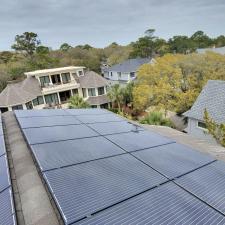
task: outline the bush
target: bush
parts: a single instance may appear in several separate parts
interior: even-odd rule
[[[173,127],[173,124],[171,120],[167,119],[163,116],[163,113],[155,111],[151,112],[143,119],[139,121],[141,122],[139,123],[153,125],[157,125],[164,126]]]

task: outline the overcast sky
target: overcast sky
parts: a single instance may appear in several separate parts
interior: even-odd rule
[[[156,28],[156,35],[167,39],[174,35],[189,35],[198,30],[202,30],[212,37],[217,36],[221,34],[225,35],[225,0],[0,0],[0,50],[8,50],[13,42],[16,34],[21,34],[26,31],[36,32],[44,45],[50,46],[54,49],[59,47],[62,43],[66,42],[74,46],[87,43],[96,47],[103,47],[113,42],[121,44],[127,44],[135,40],[143,34],[145,30],[152,28]]]

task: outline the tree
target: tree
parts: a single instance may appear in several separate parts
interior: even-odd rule
[[[88,108],[91,106],[85,101],[84,100],[84,99],[78,95],[76,95],[72,96],[69,100],[69,108],[77,108],[75,109],[84,108]]]
[[[198,48],[206,48],[211,46],[213,42],[212,43],[212,39],[206,35],[203,31],[199,31],[195,32],[191,37],[190,40],[191,40],[195,43],[195,47]]]
[[[123,93],[122,93],[123,91],[119,84],[114,84],[116,85],[111,86],[108,92],[108,96],[112,102],[116,104],[118,107],[119,112],[121,112],[121,110],[123,102]]]
[[[169,110],[175,111],[180,114],[188,110],[196,99],[203,87],[209,79],[216,79],[225,80],[225,74],[224,70],[225,66],[225,56],[209,52],[205,54],[195,54],[195,53],[186,55],[176,54],[177,55],[167,54],[162,57],[156,59],[155,64],[146,64],[140,67],[138,72],[136,84],[133,91],[134,103],[134,109],[144,110],[151,106],[155,106],[166,111]]]
[[[225,147],[225,124],[218,124],[212,119],[207,111],[208,110],[205,110],[204,115],[204,120],[206,125],[207,131],[210,134],[215,138],[217,142],[218,142],[223,146]]]
[[[66,52],[73,47],[71,46],[67,43],[63,43],[60,47],[60,50]]]
[[[40,44],[42,42],[38,39],[38,35],[36,33],[30,32],[25,32],[21,35],[16,35],[15,39],[15,43],[12,45],[12,49],[24,53],[26,57],[27,56],[31,58],[35,52],[37,48]]]

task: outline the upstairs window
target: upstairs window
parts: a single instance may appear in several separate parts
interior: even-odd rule
[[[207,129],[206,126],[207,125],[203,122],[198,121],[198,127],[202,129]]]
[[[118,76],[118,78],[121,78],[121,72],[117,72]]]
[[[83,97],[86,98],[87,97],[87,93],[85,88],[82,88]]]
[[[78,71],[78,76],[83,76],[83,74],[84,76],[83,71]]]
[[[98,95],[104,95],[105,93],[104,87],[99,87],[98,90]]]
[[[135,76],[135,72],[131,72],[130,75],[131,78],[134,78]]]
[[[44,104],[44,101],[43,96],[38,96],[37,98],[32,101],[34,106]]]
[[[61,75],[62,79],[62,83],[65,84],[70,82],[71,80],[70,73],[62,73]]]
[[[16,106],[12,106],[12,110],[23,110],[23,106],[21,105],[14,105]]]
[[[49,85],[50,81],[49,76],[43,76],[38,79],[40,79],[41,87],[44,87]]]
[[[96,93],[95,88],[88,88],[88,95],[91,96],[96,96]]]

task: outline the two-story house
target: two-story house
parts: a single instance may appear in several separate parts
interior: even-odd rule
[[[129,59],[119,64],[117,64],[107,68],[108,67],[103,68],[103,70],[102,72],[104,77],[109,80],[111,84],[115,84],[117,83],[121,84],[125,84],[135,79],[137,74],[138,69],[141,65],[149,63],[153,62],[152,61],[152,59],[148,58],[137,58],[135,59]]]
[[[108,107],[109,101],[107,97],[107,93],[108,81],[96,73],[91,71],[85,71],[85,67],[77,67],[72,66],[60,68],[40,70],[25,73],[26,79],[20,82],[8,84],[6,88],[0,93],[0,110],[3,112],[18,109],[40,109],[49,107],[64,108],[68,108],[68,101],[70,97],[77,94],[82,97],[93,107]]]

